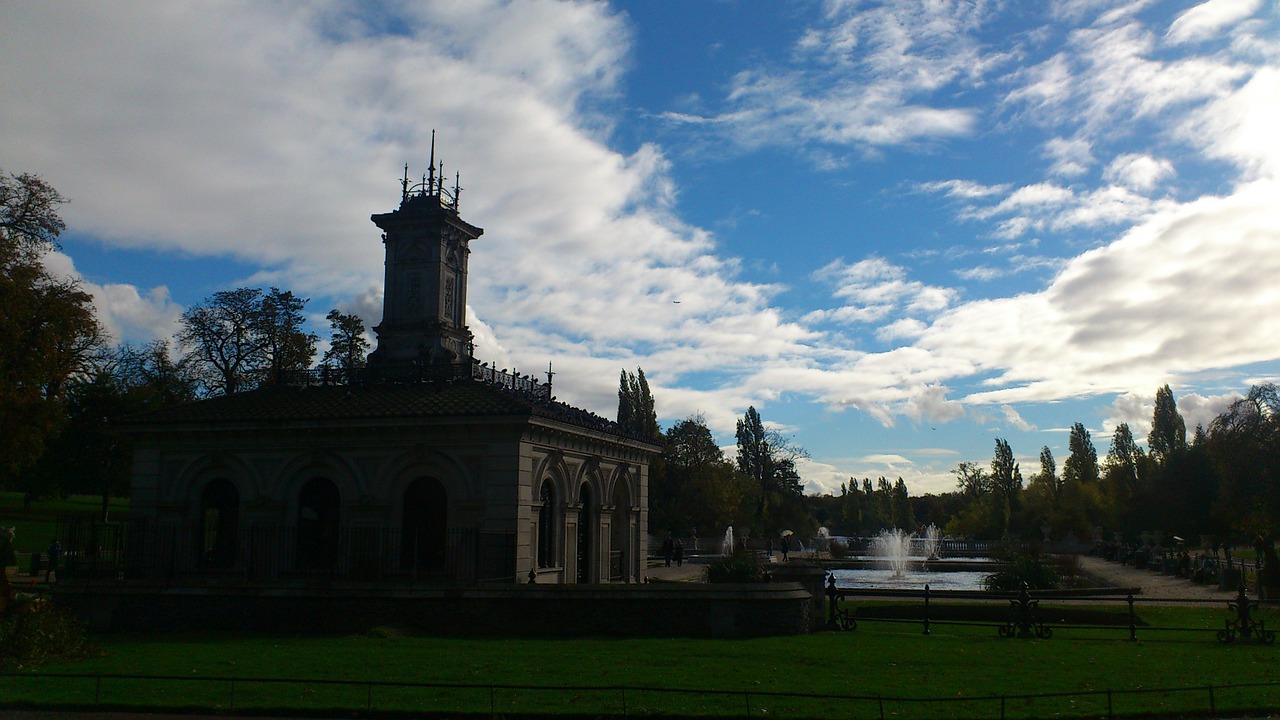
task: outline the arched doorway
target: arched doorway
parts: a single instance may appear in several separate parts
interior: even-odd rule
[[[239,545],[239,491],[231,481],[219,478],[209,482],[201,492],[200,503],[199,566],[205,569],[225,569],[235,566]]]
[[[594,574],[592,564],[594,560],[593,545],[596,514],[592,507],[590,487],[585,482],[580,489],[579,500],[581,507],[578,524],[577,573],[577,583],[590,583]]]
[[[613,496],[613,512],[611,522],[611,537],[610,580],[627,582],[631,579],[629,542],[630,532],[629,524],[630,498],[626,484],[623,480],[619,479],[615,484]]]
[[[318,477],[310,480],[304,485],[299,495],[297,525],[297,568],[303,570],[333,570],[338,556],[340,517],[340,495],[334,483],[326,478]]]
[[[448,496],[444,486],[435,478],[421,477],[414,480],[404,492],[401,532],[401,568],[416,571],[445,569],[448,547]]]
[[[541,485],[539,496],[540,504],[538,520],[537,555],[537,567],[542,568],[558,567],[555,546],[557,509],[554,489],[551,480],[547,479]]]

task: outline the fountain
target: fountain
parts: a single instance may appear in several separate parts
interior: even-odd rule
[[[919,538],[919,543],[921,547],[921,554],[927,561],[940,559],[941,537],[941,531],[934,525],[930,523],[925,529],[923,538]]]
[[[919,534],[911,534],[899,529],[883,530],[866,544],[864,553],[833,562],[832,574],[842,586],[855,586],[878,589],[919,589],[928,584],[935,590],[980,590],[983,580],[992,570],[992,560],[983,556],[948,557],[944,559],[942,534],[936,526],[930,525],[920,530]]]
[[[875,558],[889,567],[892,577],[899,578],[903,576],[908,568],[908,562],[910,555],[912,537],[900,529],[890,530],[882,530],[877,537],[872,540],[871,547],[872,553]]]
[[[731,525],[727,527],[722,541],[721,554],[726,556],[734,554],[734,533],[733,528]]]
[[[922,564],[940,558],[939,554],[941,535],[937,527],[931,524],[925,529],[923,537],[914,534],[908,535],[902,529],[884,530],[873,540],[870,547],[873,556],[886,565],[891,571],[893,577],[898,578],[903,576],[909,568],[909,562],[914,559],[920,559]]]

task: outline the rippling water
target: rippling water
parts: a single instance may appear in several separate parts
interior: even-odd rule
[[[927,583],[932,590],[981,590],[983,581],[989,572],[981,571],[933,572],[922,570],[907,570],[900,576],[894,576],[891,571],[884,569],[832,569],[837,586],[843,588],[873,588],[922,590]]]

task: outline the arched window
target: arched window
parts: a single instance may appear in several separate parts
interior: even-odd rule
[[[338,554],[340,515],[340,494],[333,482],[325,478],[313,478],[304,485],[299,495],[297,526],[297,568],[304,570],[329,570],[334,568]]]
[[[435,478],[421,477],[414,480],[404,492],[401,533],[401,568],[414,570],[443,569],[446,563],[448,544],[448,496],[444,486]]]
[[[593,548],[595,533],[596,513],[591,504],[591,492],[588,484],[584,483],[580,489],[579,500],[581,507],[578,524],[577,575],[577,583],[591,583],[594,575],[593,570],[594,555]]]
[[[539,497],[541,504],[538,519],[537,560],[538,567],[545,568],[558,566],[555,555],[555,535],[557,511],[553,486],[551,480],[544,480],[541,486]]]
[[[239,491],[232,482],[221,478],[210,481],[201,493],[200,504],[200,554],[198,560],[200,567],[207,569],[232,568],[235,564],[238,550],[239,514]]]

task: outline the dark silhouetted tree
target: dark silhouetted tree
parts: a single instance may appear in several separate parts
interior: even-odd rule
[[[351,382],[357,372],[365,367],[370,344],[365,337],[365,325],[359,315],[342,313],[336,309],[332,309],[327,316],[331,329],[330,347],[326,350],[323,360],[324,366],[338,371],[346,382]]]
[[[0,482],[8,483],[34,464],[44,451],[46,443],[59,432],[65,416],[65,393],[67,382],[83,372],[91,358],[104,347],[103,334],[92,309],[92,297],[82,290],[77,280],[51,276],[40,261],[45,254],[57,248],[57,238],[65,226],[57,211],[66,200],[51,186],[33,174],[10,175],[0,170]]]
[[[1152,455],[1163,464],[1173,455],[1186,449],[1186,430],[1184,421],[1177,409],[1176,402],[1169,386],[1166,384],[1156,392],[1152,428],[1148,437],[1148,446]]]

